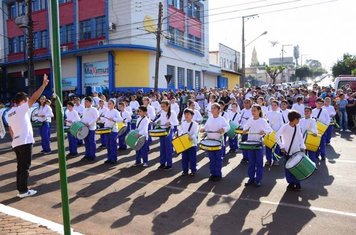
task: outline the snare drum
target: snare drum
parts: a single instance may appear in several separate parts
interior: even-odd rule
[[[243,134],[243,129],[236,129],[235,132],[237,134]]]
[[[139,134],[138,130],[131,130],[127,135],[125,138],[125,143],[130,147],[136,151],[138,151],[144,146],[146,139],[146,137],[142,135],[139,135]]]
[[[118,136],[121,136],[125,134],[127,130],[127,127],[125,123],[123,122],[119,122],[118,124],[117,122],[118,130]]]
[[[318,133],[319,135],[323,135],[327,129],[328,127],[329,126],[319,121],[317,121],[317,127]]]
[[[208,116],[206,115],[204,115],[202,120],[201,125],[203,125],[207,122],[208,118]]]
[[[154,129],[149,131],[149,135],[152,137],[163,137],[168,135],[169,131],[168,131],[165,129]]]
[[[305,143],[306,149],[310,151],[315,152],[317,151],[320,145],[321,140],[321,136],[319,134],[316,136],[314,136],[312,132],[307,132],[306,135],[305,139]]]
[[[265,135],[263,141],[265,146],[271,149],[272,149],[277,142],[276,139],[276,133],[277,132],[273,131],[269,134]]]
[[[309,159],[303,152],[298,152],[294,154],[290,157],[290,158],[286,163],[286,169],[290,171],[290,173],[294,175],[298,180],[304,180],[311,176],[315,170],[316,166],[314,162]]]
[[[261,150],[262,148],[262,143],[258,141],[243,141],[239,143],[239,149],[244,150]]]
[[[70,128],[70,133],[75,137],[80,140],[86,138],[89,133],[89,129],[83,122],[77,121],[72,124]]]
[[[201,141],[199,145],[200,148],[207,151],[216,151],[221,150],[222,146],[222,145],[221,141],[217,140],[209,139],[205,139]]]
[[[189,135],[187,134],[183,134],[185,135],[182,135],[173,139],[172,142],[172,144],[177,154],[179,154],[192,147],[193,147],[193,142],[189,139]]]
[[[111,133],[111,128],[105,127],[107,128],[104,127],[102,128],[96,129],[95,133],[98,135],[107,134]]]
[[[236,132],[235,134],[236,128],[237,130],[239,126],[235,123],[234,122],[230,122],[230,128],[228,132],[227,131],[227,135],[230,139],[234,139],[236,136]]]

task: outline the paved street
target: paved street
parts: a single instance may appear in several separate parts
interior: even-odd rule
[[[265,167],[262,187],[258,188],[242,186],[246,181],[247,165],[240,165],[241,154],[229,155],[224,159],[223,180],[217,183],[208,182],[209,170],[208,159],[203,151],[198,152],[198,174],[194,177],[181,175],[181,156],[174,157],[173,170],[168,172],[157,170],[159,145],[157,140],[151,145],[150,164],[149,168],[133,167],[134,159],[134,151],[119,152],[119,163],[114,166],[103,165],[107,150],[98,151],[96,162],[90,164],[79,161],[81,157],[68,159],[69,190],[72,226],[76,231],[87,234],[250,234],[354,234],[356,230],[356,205],[354,195],[356,195],[356,153],[355,134],[337,133],[332,142],[332,146],[327,147],[327,161],[319,164],[318,170],[312,177],[302,183],[302,192],[286,192],[286,182],[284,178],[283,166],[269,168]],[[58,223],[62,223],[60,198],[58,166],[56,151],[49,155],[41,156],[39,142],[35,144],[30,181],[31,186],[39,191],[37,196],[20,200],[16,198],[15,172],[16,168],[15,156],[8,141],[0,140],[0,203],[7,205]],[[55,131],[52,135],[52,150],[56,150]],[[81,146],[80,153],[85,150]]]

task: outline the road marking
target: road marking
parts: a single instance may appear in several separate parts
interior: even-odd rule
[[[0,212],[1,212],[8,215],[16,217],[29,222],[43,226],[52,231],[56,232],[60,234],[64,234],[64,232],[63,225],[59,224],[43,218],[34,215],[8,206],[4,205],[0,203]],[[75,232],[71,228],[71,234],[76,235],[82,235],[81,233]]]
[[[86,174],[92,176],[94,175],[103,177],[104,178],[111,178],[128,182],[132,183],[136,183],[144,185],[156,185],[165,188],[185,192],[196,193],[206,195],[223,197],[224,198],[231,198],[230,195],[214,193],[215,192],[208,192],[199,190],[195,190],[174,186],[158,183],[160,182],[149,182],[138,180],[126,178],[121,178],[114,176],[109,175],[102,173],[96,173],[88,171],[77,170],[74,168],[68,168],[67,171],[71,171],[75,173],[79,173]],[[251,202],[260,203],[278,206],[308,210],[319,212],[327,213],[345,216],[352,217],[356,217],[356,213],[342,211],[331,209],[319,207],[310,206],[306,206],[288,203],[280,202],[276,202],[265,200],[260,200],[248,198],[235,198],[235,200],[249,201]],[[40,165],[49,167],[54,169],[58,169],[58,167],[36,162],[38,161],[32,161],[36,165]],[[347,161],[345,160],[337,160],[340,161]],[[178,171],[177,175],[181,173]]]
[[[328,162],[333,163],[333,162],[348,163],[356,164],[356,160],[348,160],[334,159],[328,159]]]

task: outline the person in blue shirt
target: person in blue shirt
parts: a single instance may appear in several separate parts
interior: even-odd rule
[[[340,131],[344,131],[345,130],[347,132],[351,132],[348,128],[348,118],[347,114],[346,107],[348,103],[348,102],[345,98],[344,94],[340,94],[339,96],[340,100],[337,101],[339,117],[340,117]]]

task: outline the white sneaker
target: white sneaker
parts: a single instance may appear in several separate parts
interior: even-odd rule
[[[351,132],[351,130],[347,129],[346,128],[345,132]]]
[[[148,165],[149,164],[145,163],[144,162],[143,167],[148,167]]]
[[[340,129],[341,132],[345,130],[341,129]]]
[[[23,198],[35,195],[37,192],[36,190],[30,189],[25,193],[19,194],[18,193],[17,197],[22,198]]]

